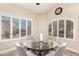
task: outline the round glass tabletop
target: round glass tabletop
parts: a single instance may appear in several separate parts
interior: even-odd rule
[[[47,54],[51,49],[52,51],[54,47],[57,46],[55,42],[50,41],[46,42],[41,41],[37,42],[28,41],[26,45],[27,48],[37,55],[43,55]]]

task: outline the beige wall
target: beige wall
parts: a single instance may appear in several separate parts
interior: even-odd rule
[[[55,5],[55,7],[51,9],[52,10],[47,13],[40,15],[40,16],[39,20],[40,18],[39,22],[39,31],[38,35],[40,32],[44,32],[46,38],[47,36],[47,24],[51,21],[56,19],[65,18],[71,20],[75,21],[74,22],[74,29],[75,27],[74,35],[74,39],[72,40],[67,40],[66,38],[62,40],[60,38],[56,38],[58,39],[56,40],[63,41],[67,42],[68,45],[67,46],[72,49],[78,51],[79,51],[79,45],[78,47],[79,43],[79,23],[78,25],[79,19],[79,4],[59,4]],[[55,15],[55,9],[58,7],[62,7],[63,9],[62,13],[59,15]]]
[[[41,14],[36,14],[28,10],[29,9],[26,10],[17,6],[10,4],[0,4],[0,14],[4,14],[7,15],[8,13],[8,15],[21,17],[31,19],[33,21],[32,24],[32,35],[36,38],[34,39],[39,40],[39,35],[42,31],[44,34],[45,39],[48,35],[47,32],[48,34],[48,23],[53,20],[55,19],[64,18],[70,19],[75,21],[75,31],[74,35],[75,33],[75,38],[72,40],[68,40],[64,39],[64,41],[68,43],[68,47],[73,49],[79,51],[79,45],[78,47],[79,43],[79,38],[78,40],[79,36],[79,30],[78,32],[79,28],[78,26],[79,26],[78,22],[79,22],[78,18],[79,20],[79,4],[60,4],[54,5],[56,6],[52,8],[49,12]],[[56,8],[58,7],[62,7],[63,8],[63,12],[59,15],[55,15],[55,13],[54,13]],[[7,42],[5,43],[4,41],[4,43],[0,42],[0,48],[2,45],[3,50],[4,49],[8,48],[7,49],[11,48],[12,47],[11,44],[9,48],[8,44],[6,44],[9,42]],[[58,40],[63,41],[61,39]],[[11,41],[14,42],[15,42],[16,41]],[[16,43],[12,43],[14,44]],[[6,47],[7,45],[8,47]]]
[[[49,22],[47,12],[46,14],[42,15],[44,14],[40,14],[38,20],[38,25],[37,26],[38,30],[37,35],[37,37],[40,41],[40,33],[44,33],[44,40],[47,36],[47,23]]]

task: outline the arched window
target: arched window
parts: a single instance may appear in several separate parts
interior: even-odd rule
[[[52,24],[51,22],[48,26],[48,34],[49,36],[52,35]]]
[[[50,31],[48,31],[49,37],[51,32],[53,34],[51,35],[55,37],[68,38],[73,39],[73,21],[64,19],[58,19],[60,20],[55,20],[50,23],[49,25],[51,24],[51,26],[49,26],[49,28]],[[50,30],[50,29],[51,29],[52,30]]]
[[[69,38],[73,38],[73,22],[69,20],[66,20],[66,37]]]
[[[53,36],[57,36],[57,21],[54,21],[53,24]]]

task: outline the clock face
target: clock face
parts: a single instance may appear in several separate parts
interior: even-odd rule
[[[55,11],[56,16],[57,15],[61,14],[62,10],[61,6],[60,8],[59,6]]]

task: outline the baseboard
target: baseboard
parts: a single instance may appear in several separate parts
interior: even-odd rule
[[[79,51],[68,47],[66,49],[79,54]]]
[[[12,48],[4,51],[0,51],[0,54],[6,53],[10,51],[16,50],[16,48]]]

